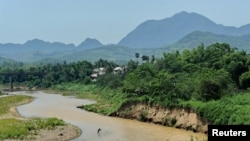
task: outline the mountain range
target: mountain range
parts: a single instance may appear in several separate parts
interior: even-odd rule
[[[220,24],[217,24],[209,19],[199,14],[195,13],[180,12],[176,14],[171,17],[160,20],[149,20],[144,22],[137,27],[132,31],[117,44],[124,46],[134,47],[141,48],[153,48],[160,47],[174,43],[190,33],[196,31],[205,31],[217,34],[221,34],[233,36],[239,36],[247,34],[250,34],[250,24],[245,25],[238,28],[230,26],[224,26]]]
[[[135,58],[135,52],[144,55],[160,57],[163,52],[168,52],[174,50],[190,49],[196,47],[202,43],[206,46],[216,42],[227,43],[236,48],[245,50],[249,53],[250,41],[250,23],[240,27],[226,26],[218,24],[199,14],[195,13],[180,12],[170,17],[159,20],[148,20],[138,25],[135,29],[130,32],[116,44],[105,45],[96,39],[87,38],[82,43],[77,46],[73,44],[66,44],[59,42],[48,42],[38,39],[30,40],[23,44],[16,44],[10,43],[4,44],[0,44],[0,62],[4,58],[26,62],[49,62],[72,61],[87,60],[92,62],[96,61],[100,58],[120,63],[125,63],[125,62]]]

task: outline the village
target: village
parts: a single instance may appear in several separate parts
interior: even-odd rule
[[[106,74],[106,68],[102,67],[98,68],[93,69],[93,74],[92,72],[91,77],[92,81],[96,81],[99,75],[100,76]],[[119,74],[124,73],[126,68],[128,68],[126,66],[122,67],[119,66],[114,68],[112,73],[115,74]]]

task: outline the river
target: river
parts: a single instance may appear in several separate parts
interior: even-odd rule
[[[195,132],[170,127],[166,127],[149,123],[145,123],[135,120],[131,120],[113,117],[104,116],[76,108],[76,106],[90,104],[95,103],[95,101],[88,100],[84,99],[78,99],[73,97],[63,96],[59,94],[51,94],[39,91],[32,92],[20,91],[18,92],[12,92],[9,94],[23,95],[27,95],[35,97],[35,100],[28,104],[22,105],[17,107],[18,112],[25,117],[56,117],[62,119],[66,122],[75,125],[81,129],[82,133],[78,138],[71,140],[74,141],[191,141],[191,137],[194,141],[198,140],[203,141],[207,139],[206,135],[201,133],[193,133]],[[103,130],[97,135],[97,129],[100,128]]]

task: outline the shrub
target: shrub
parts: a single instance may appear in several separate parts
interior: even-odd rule
[[[244,73],[240,76],[240,78],[239,79],[241,88],[246,89],[249,87],[250,87],[250,72],[249,71]]]
[[[145,122],[147,119],[147,117],[148,111],[144,110],[142,110],[139,115],[139,121]]]

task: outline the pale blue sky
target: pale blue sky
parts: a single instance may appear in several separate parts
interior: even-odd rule
[[[0,0],[0,43],[24,43],[28,40],[36,38],[51,42],[56,42],[71,43],[78,45],[88,37],[97,39],[104,44],[117,43],[131,31],[144,21],[153,19],[157,20],[173,16],[173,15],[182,11],[195,12],[205,16],[216,23],[225,25],[238,27],[250,23],[250,0]]]

